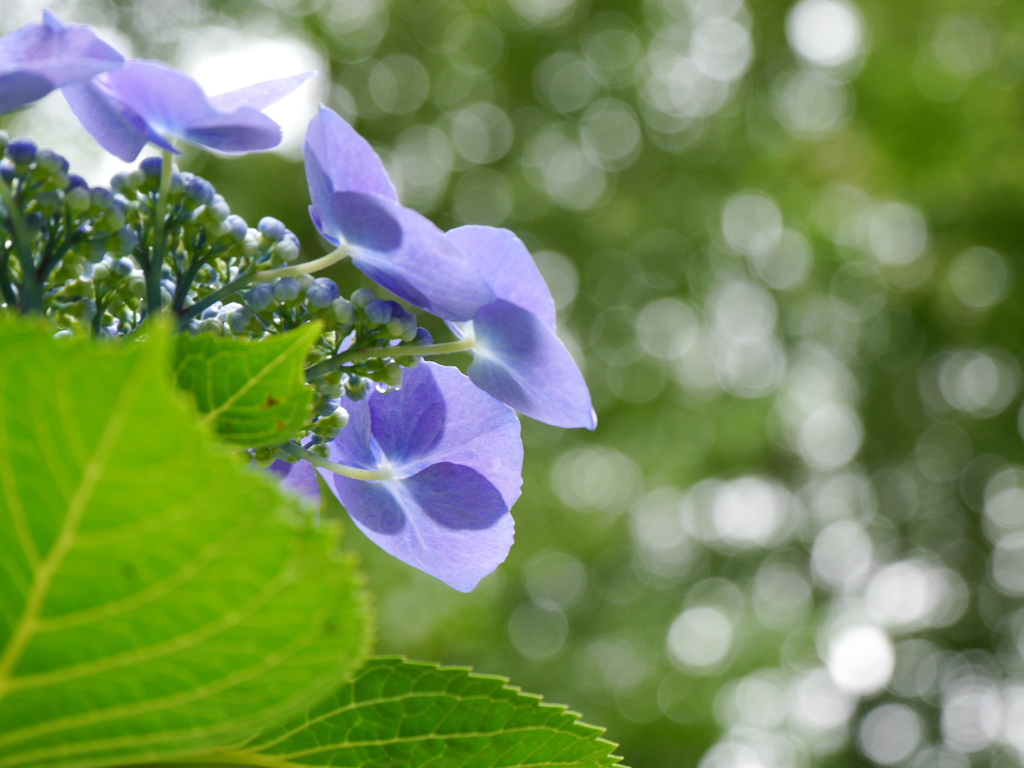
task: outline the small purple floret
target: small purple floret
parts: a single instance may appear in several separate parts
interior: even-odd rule
[[[523,452],[519,424],[514,411],[478,389],[455,368],[426,363],[406,372],[402,389],[384,394],[373,391],[365,400],[344,403],[351,417],[348,425],[330,445],[332,461],[360,469],[389,471],[392,479],[376,481],[356,480],[318,470],[361,531],[390,554],[462,591],[468,591],[504,561],[513,542],[514,524],[509,511],[521,493]],[[287,477],[286,484],[301,490],[312,488],[307,469],[299,469],[300,464],[274,468]]]
[[[281,142],[281,127],[261,111],[293,90],[314,74],[310,72],[261,84],[209,98],[197,82],[182,72],[155,61],[131,60],[120,69],[62,88],[73,111],[85,128],[103,147],[122,160],[133,161],[149,141],[166,150],[176,151],[170,142],[177,139],[225,153],[238,154],[271,149]]]
[[[480,274],[464,253],[431,222],[420,214],[401,205],[379,157],[366,140],[332,110],[322,106],[319,114],[311,121],[303,147],[307,178],[312,204],[310,212],[314,224],[324,237],[337,246],[343,241],[350,247],[353,264],[378,284],[410,303],[448,320],[469,320],[483,304],[493,300],[493,295]]]

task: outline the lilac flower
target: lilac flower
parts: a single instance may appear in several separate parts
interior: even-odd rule
[[[322,106],[320,111],[310,124],[303,147],[311,200],[310,217],[323,236],[336,245],[347,243],[354,264],[375,282],[407,301],[441,317],[452,320],[468,320],[485,304],[493,300],[493,295],[475,267],[458,246],[425,217],[399,204],[395,190],[378,156],[366,141],[336,113]]]
[[[587,385],[571,355],[555,333],[555,305],[549,289],[524,244],[511,231],[485,226],[465,226],[449,231],[447,236],[473,259],[497,298],[480,309],[469,323],[449,324],[459,336],[472,338],[474,359],[467,373],[477,386],[525,415],[556,426],[596,428],[596,419]]]
[[[133,161],[148,141],[166,150],[177,152],[169,141],[175,138],[221,152],[238,154],[274,148],[281,142],[281,127],[261,111],[294,90],[314,73],[310,72],[259,84],[209,98],[197,82],[183,73],[159,62],[133,59],[118,70],[101,74],[89,81],[76,83],[63,88],[66,99],[82,124],[101,146],[122,160]]]
[[[426,363],[407,372],[402,389],[383,394],[374,391],[366,400],[346,404],[351,421],[330,445],[330,460],[358,469],[382,472],[388,477],[373,481],[350,479],[323,469],[318,470],[358,527],[386,552],[462,591],[469,591],[505,559],[513,541],[514,525],[509,510],[520,495],[523,452],[518,420],[511,409],[482,392],[455,368]],[[310,464],[302,462],[292,465],[277,461],[271,468],[284,476],[284,485],[313,498],[319,498]]]
[[[52,13],[44,11],[42,24],[27,24],[0,38],[0,113],[8,112],[25,106],[43,97],[53,90],[76,82],[86,80],[98,74],[122,66],[125,58],[113,48],[99,39],[91,27],[80,25],[65,25]]]

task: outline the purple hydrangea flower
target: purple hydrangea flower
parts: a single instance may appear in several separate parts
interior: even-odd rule
[[[294,90],[314,73],[310,72],[266,82],[209,98],[197,82],[182,72],[155,61],[131,60],[118,70],[104,73],[89,81],[72,84],[62,89],[71,108],[82,124],[101,146],[124,161],[133,161],[148,141],[168,151],[176,151],[170,142],[177,139],[225,153],[239,154],[275,148],[281,141],[281,127],[261,111]]]
[[[388,472],[390,478],[377,481],[354,480],[323,469],[318,470],[358,527],[386,552],[466,593],[505,560],[514,538],[514,524],[509,511],[521,493],[523,452],[518,419],[512,410],[481,391],[455,368],[425,363],[407,372],[401,390],[371,394],[365,400],[346,404],[351,421],[330,445],[330,460],[359,469]],[[291,465],[278,461],[271,467],[284,477],[285,486],[313,498],[319,498],[312,467],[306,461]]]
[[[98,37],[92,28],[84,25],[64,25],[52,12],[44,11],[42,24],[27,24],[0,38],[0,113],[8,112],[25,106],[41,98],[54,89],[78,82],[123,65],[124,57]]]
[[[587,385],[574,360],[555,332],[556,310],[550,291],[525,245],[510,230],[476,225],[452,229],[447,236],[473,259],[497,298],[480,309],[469,323],[448,324],[460,337],[472,336],[474,358],[467,373],[475,384],[496,398],[528,416],[555,426],[596,428],[596,419]]]
[[[366,140],[332,110],[323,107],[310,124],[303,147],[308,182],[312,204],[310,211],[313,222],[326,239],[337,245],[344,241],[349,246],[353,263],[372,280],[410,303],[448,320],[468,320],[485,304],[493,300],[493,295],[473,264],[451,239],[425,217],[401,204],[379,157]]]

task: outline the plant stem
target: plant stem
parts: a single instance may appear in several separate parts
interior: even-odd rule
[[[362,362],[370,359],[404,357],[420,357],[449,354],[473,350],[474,340],[469,338],[456,341],[444,343],[418,346],[412,345],[407,345],[373,348],[344,353],[328,359],[306,369],[306,381],[312,381],[327,373],[338,369],[346,363]]]
[[[381,470],[364,470],[350,467],[327,460],[293,443],[287,443],[280,448],[293,456],[307,460],[315,466],[326,469],[336,474],[353,479],[368,481],[378,481],[392,478],[392,473]]]
[[[256,272],[254,276],[254,280],[263,281],[279,278],[296,276],[316,272],[327,268],[349,256],[350,252],[347,244],[342,244],[332,252],[322,257],[312,261],[281,268]]]
[[[161,280],[166,248],[166,220],[168,200],[172,171],[172,154],[167,150],[163,150],[160,183],[155,208],[152,228],[153,234],[153,241],[146,272],[146,317],[156,316],[161,306]]]
[[[12,308],[17,305],[17,296],[10,281],[8,266],[9,254],[5,248],[0,254],[0,294],[7,305]]]
[[[252,281],[252,273],[242,273],[235,279],[191,305],[181,313],[179,320],[179,328],[183,327],[192,319],[197,316],[204,310],[218,301],[231,295]]]
[[[23,275],[23,284],[21,294],[21,308],[24,313],[42,312],[42,300],[41,289],[32,253],[26,224],[11,188],[4,179],[0,177],[0,195],[8,212],[13,229],[13,237],[16,251]]]

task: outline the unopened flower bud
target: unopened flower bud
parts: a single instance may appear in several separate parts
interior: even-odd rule
[[[200,177],[194,177],[186,182],[184,191],[186,196],[198,206],[207,204],[211,202],[215,193],[213,186],[207,181]]]
[[[246,308],[240,308],[231,313],[227,319],[227,324],[233,333],[238,334],[244,334],[253,317],[251,311]]]
[[[298,258],[299,252],[299,244],[296,239],[289,237],[285,237],[275,243],[271,250],[272,254],[285,263],[291,262]]]
[[[372,289],[366,288],[360,288],[353,292],[350,299],[352,304],[360,309],[365,308],[368,304],[376,299],[376,295]]]
[[[372,324],[377,325],[384,325],[392,318],[392,309],[388,301],[376,300],[367,304],[364,309],[367,320]]]
[[[46,149],[42,149],[37,152],[35,160],[38,167],[52,174],[66,174],[69,168],[68,161],[62,156],[52,150]]]
[[[114,274],[123,277],[129,277],[135,269],[135,265],[131,259],[126,257],[114,261],[111,270]]]
[[[400,387],[402,383],[403,377],[402,367],[396,363],[393,362],[386,365],[382,373],[382,382],[392,387]]]
[[[412,343],[419,346],[425,346],[433,344],[433,337],[427,329],[421,327],[416,329],[416,333]]]
[[[275,297],[275,290],[273,286],[265,282],[258,282],[249,290],[246,296],[246,300],[249,307],[257,312],[266,310],[274,303]]]
[[[387,324],[386,329],[389,335],[394,338],[398,338],[405,342],[411,342],[415,340],[417,332],[416,319],[412,314],[407,313],[400,317],[393,317]]]
[[[5,182],[10,183],[14,178],[16,174],[16,169],[14,163],[9,158],[0,159],[0,176]]]
[[[109,277],[110,271],[110,267],[105,259],[99,263],[94,265],[90,265],[91,271],[91,277],[94,282],[98,283],[104,281]]]
[[[230,214],[230,207],[222,196],[218,194],[214,194],[211,199],[206,208],[207,213],[214,222],[224,222]]]
[[[91,204],[91,200],[90,195],[87,189],[82,187],[72,187],[65,194],[65,202],[69,212],[75,215],[79,215],[86,212],[89,208]]]
[[[117,192],[123,193],[124,191],[132,189],[130,182],[130,175],[126,172],[118,172],[111,177],[110,184],[111,189]]]
[[[217,317],[212,317],[203,320],[200,322],[199,327],[200,332],[210,333],[217,335],[224,335],[224,325]]]
[[[345,327],[352,326],[356,320],[356,311],[352,304],[348,300],[338,297],[331,302],[331,311],[338,324]]]
[[[318,416],[323,417],[329,416],[335,412],[340,405],[340,399],[336,398],[325,398],[320,406],[316,407],[315,411]]]
[[[124,226],[126,219],[124,210],[116,204],[104,212],[104,213],[96,223],[104,229],[113,230],[117,230]]]
[[[334,299],[339,296],[339,290],[335,282],[328,278],[316,278],[313,282],[306,290],[306,296],[310,305],[316,308],[325,308],[331,305]]]
[[[139,165],[139,169],[150,179],[159,179],[161,175],[163,166],[162,158],[158,156],[151,156],[143,159]]]
[[[128,277],[127,286],[130,292],[137,298],[144,298],[146,291],[146,283],[144,274],[138,270],[133,270],[133,273]]]
[[[231,214],[224,221],[228,228],[228,235],[233,239],[240,242],[244,239],[248,231],[248,226],[243,218],[235,214]]]
[[[99,212],[104,212],[111,208],[114,204],[114,198],[110,190],[101,187],[97,187],[89,190],[91,208]]]
[[[49,215],[60,208],[63,198],[63,193],[59,190],[50,190],[41,193],[36,196],[36,201],[42,211]]]
[[[298,281],[293,278],[283,278],[278,281],[274,287],[274,299],[281,303],[295,301],[299,296],[301,292],[301,286]]]
[[[270,217],[264,217],[259,222],[257,228],[264,236],[273,241],[280,241],[285,235],[287,230],[284,224],[276,218]]]
[[[254,449],[253,458],[258,467],[266,468],[273,464],[276,459],[274,452],[272,452],[270,448],[264,447]]]
[[[108,242],[109,249],[113,252],[121,254],[127,254],[133,252],[138,244],[138,237],[136,231],[129,226],[124,226],[113,235]]]
[[[35,142],[26,137],[20,137],[10,141],[6,147],[6,155],[17,165],[29,165],[36,157],[38,151],[38,147]]]
[[[137,191],[145,184],[147,177],[140,169],[135,169],[128,173],[127,187]]]
[[[355,375],[348,375],[346,382],[347,395],[351,400],[358,401],[364,399],[368,393],[369,388],[365,379]]]

